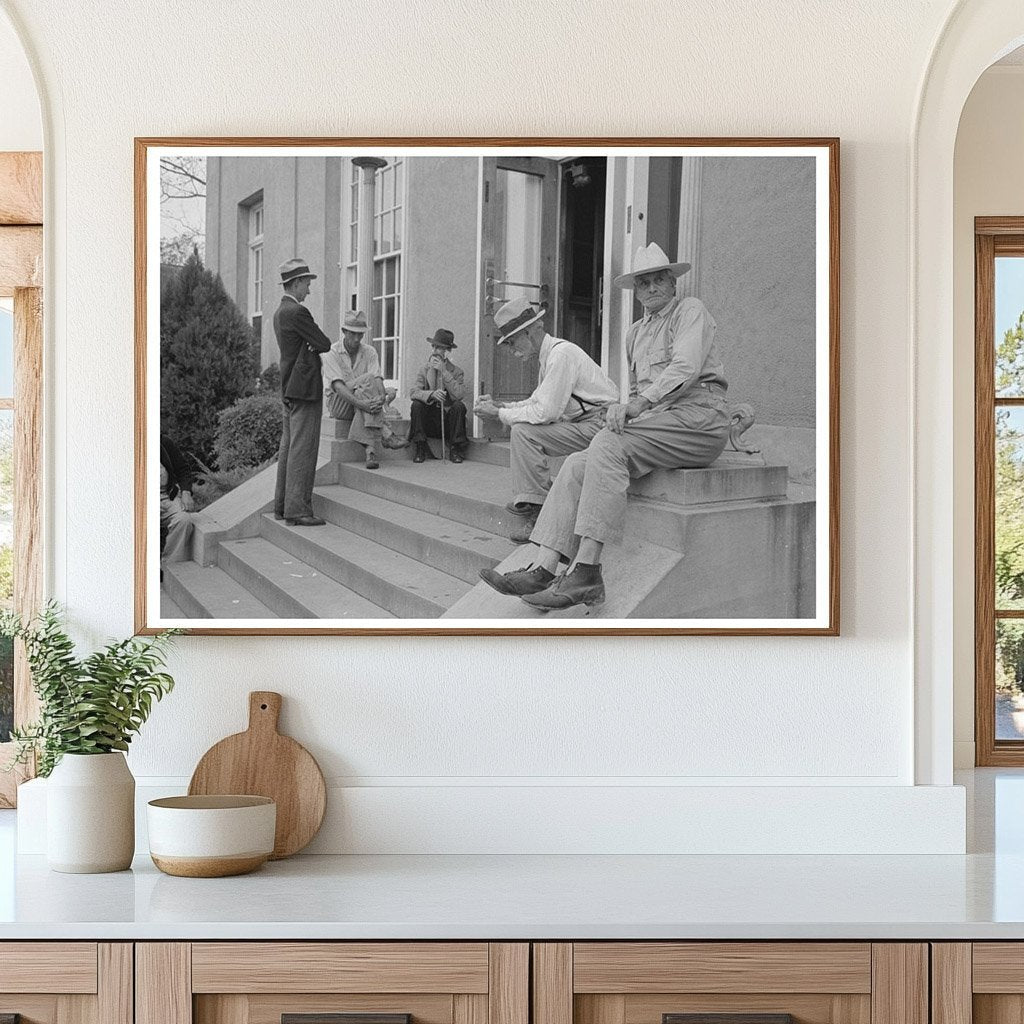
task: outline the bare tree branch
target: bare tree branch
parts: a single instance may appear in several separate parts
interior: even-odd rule
[[[161,200],[178,199],[205,198],[206,194],[205,161],[198,157],[160,157],[160,178]]]

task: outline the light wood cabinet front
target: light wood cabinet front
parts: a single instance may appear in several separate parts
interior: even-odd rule
[[[0,1017],[17,1016],[21,1024],[132,1024],[132,943],[59,942],[0,942]]]
[[[731,1019],[736,1024],[783,1024],[788,1014],[794,1024],[928,1024],[928,950],[925,944],[737,942],[733,943],[612,942],[608,943],[543,943],[534,945],[533,1024],[728,1024]],[[682,1017],[672,1021],[673,1015],[710,1015],[711,1021]]]
[[[440,942],[365,943],[213,942],[209,943],[139,943],[136,956],[138,994],[136,1024],[282,1024],[287,1015],[288,1024],[394,1024],[393,1015],[409,1015],[411,1024],[529,1024],[529,945],[524,943]]]

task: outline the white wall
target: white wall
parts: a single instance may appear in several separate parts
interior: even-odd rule
[[[912,629],[910,256],[908,251],[910,134],[918,86],[948,5],[944,0],[895,5],[876,0],[858,5],[722,0],[695,15],[678,2],[466,5],[447,0],[310,4],[286,18],[271,0],[188,5],[6,0],[42,70],[54,133],[48,196],[49,439],[53,472],[49,497],[53,558],[51,586],[88,640],[130,632],[132,625],[132,137],[138,135],[836,135],[842,138],[842,637],[838,639],[680,638],[493,639],[185,638],[171,665],[179,684],[134,746],[131,765],[139,776],[181,780],[211,741],[241,726],[246,691],[261,686],[286,693],[285,728],[308,744],[333,782],[382,792],[416,782],[421,801],[486,784],[589,786],[630,781],[688,786],[909,787],[914,780],[914,683]],[[956,836],[956,801],[933,811]],[[877,788],[877,835],[894,833]],[[713,800],[701,812],[714,829]],[[833,790],[833,802],[859,790]]]
[[[979,78],[964,108],[957,136],[954,169],[954,398],[953,415],[955,527],[954,532],[954,668],[955,754],[958,768],[974,764],[974,451],[974,217],[1024,214],[1024,65],[1011,65],[989,69]]]
[[[37,92],[25,51],[13,29],[0,15],[0,151],[40,151],[43,147],[43,133]]]

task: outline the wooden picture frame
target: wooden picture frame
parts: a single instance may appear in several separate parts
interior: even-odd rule
[[[136,340],[136,630],[148,634],[174,624],[202,634],[491,635],[838,635],[839,627],[839,139],[535,138],[139,138],[135,140]],[[605,604],[544,614],[475,580],[480,565],[508,572],[529,559],[523,548],[501,547],[511,529],[508,425],[474,414],[474,401],[492,392],[506,403],[526,400],[538,380],[535,365],[510,369],[493,315],[505,300],[522,297],[544,315],[547,334],[576,342],[629,400],[625,331],[644,311],[614,279],[631,271],[636,248],[653,243],[679,271],[678,302],[691,302],[697,288],[718,329],[729,393],[730,438],[738,446],[707,468],[665,469],[631,485],[624,542],[604,547]],[[322,532],[275,523],[269,427],[265,432],[262,469],[191,519],[191,557],[159,571],[160,431],[185,434],[207,456],[232,433],[212,442],[205,378],[185,374],[214,315],[171,304],[197,294],[181,275],[207,273],[231,300],[241,331],[251,329],[253,384],[244,409],[269,403],[276,347],[271,319],[281,291],[275,267],[298,256],[319,276],[307,305],[331,342],[338,342],[344,312],[366,307],[370,337],[403,436],[413,382],[435,329],[453,328],[465,377],[470,440],[465,464],[410,467],[408,452],[388,452],[375,476],[363,473],[361,449],[341,421],[323,420],[313,515],[329,520]],[[172,172],[209,184],[202,215],[205,262],[188,270],[166,206]],[[186,308],[191,335],[169,313],[161,320],[160,281],[164,280],[166,310]],[[160,245],[178,247],[179,270],[159,265]],[[197,454],[202,489],[222,478]],[[703,367],[678,392],[694,395]],[[443,459],[444,440],[422,443]],[[349,606],[339,587],[357,594]]]

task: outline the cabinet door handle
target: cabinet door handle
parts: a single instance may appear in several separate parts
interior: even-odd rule
[[[792,1015],[788,1013],[744,1013],[663,1013],[662,1018],[662,1024],[795,1024]]]
[[[412,1015],[408,1013],[369,1013],[354,1012],[350,1013],[285,1013],[281,1015],[281,1024],[412,1024]],[[0,1020],[0,1024],[7,1024],[7,1022]]]

